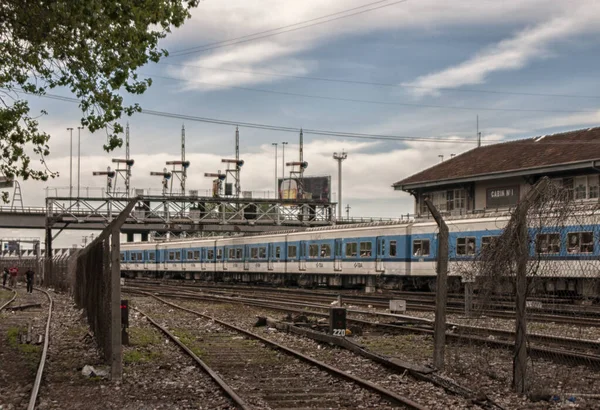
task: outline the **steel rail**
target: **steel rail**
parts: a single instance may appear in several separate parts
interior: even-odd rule
[[[37,288],[33,288],[36,290],[45,294],[49,301],[48,315],[45,332],[44,344],[42,354],[38,368],[29,403],[27,409],[30,410],[34,410],[38,394],[45,365],[47,354],[49,342],[49,338],[51,318],[53,305],[53,300],[49,293],[45,290]]]
[[[167,305],[207,319],[238,332],[260,341],[274,348],[287,353],[301,360],[318,367],[339,378],[343,378],[375,392],[391,401],[416,410],[425,410],[427,408],[409,399],[361,378],[355,376],[344,372],[327,364],[314,359],[299,352],[265,338],[259,335],[213,317],[175,304],[147,292],[143,293]]]
[[[203,361],[190,349],[174,335],[165,328],[159,324],[147,314],[142,311],[138,308],[134,307],[134,309],[148,319],[152,325],[159,329],[181,348],[185,352],[196,361],[196,362],[219,386],[241,409],[246,410],[252,409],[230,386],[212,369]]]
[[[13,292],[13,297],[7,302],[1,306],[0,307],[0,311],[1,311],[15,300],[17,295],[17,291],[16,290],[11,288],[6,288],[5,286],[5,289],[7,289]]]

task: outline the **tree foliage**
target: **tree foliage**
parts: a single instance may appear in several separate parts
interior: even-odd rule
[[[122,145],[121,134],[124,128],[118,122],[124,113],[130,115],[141,109],[137,104],[126,106],[121,93],[143,94],[151,84],[151,80],[139,78],[135,70],[149,62],[157,62],[168,53],[158,47],[158,42],[168,34],[172,28],[181,26],[190,15],[190,9],[198,5],[199,0],[1,0],[0,5],[0,173],[10,178],[46,180],[56,175],[45,166],[45,157],[49,155],[49,135],[40,129],[37,114],[33,115],[23,94],[44,95],[48,90],[59,87],[70,90],[79,100],[82,112],[81,125],[93,132],[104,129],[108,135],[104,150],[109,151]],[[38,170],[31,166],[31,156],[38,156],[43,166]]]

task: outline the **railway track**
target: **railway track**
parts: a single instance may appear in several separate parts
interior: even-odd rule
[[[593,367],[600,367],[600,343],[596,341],[535,334],[528,334],[530,344],[529,351],[532,356],[545,358],[560,362],[584,364]],[[179,289],[160,287],[152,289],[141,287],[138,291],[152,291],[159,295],[167,297],[230,303],[239,303],[262,308],[325,317],[329,316],[328,310],[329,306],[325,305],[268,299],[268,301],[244,297],[204,295]],[[430,320],[400,315],[395,315],[366,311],[358,311],[349,309],[348,321],[363,326],[389,331],[419,333],[432,335],[433,331]],[[514,332],[490,328],[459,325],[450,323],[447,333],[448,339],[460,343],[473,343],[502,348],[514,348]],[[373,320],[373,316],[386,317],[395,322],[380,322]],[[130,287],[129,290],[137,290]]]
[[[165,311],[150,305],[136,308],[195,360],[219,385],[224,392],[242,409],[257,408],[356,408],[356,404],[360,403],[368,408],[398,408],[425,409],[425,407],[390,390],[342,371],[338,369],[229,323],[175,304],[153,295],[154,300],[180,311],[175,315],[163,315],[159,321],[149,315]]]
[[[0,306],[0,336],[3,344],[7,342],[9,350],[2,348],[2,366],[10,372],[10,377],[0,381],[0,393],[4,389],[20,389],[22,385],[32,384],[27,410],[34,410],[46,362],[49,339],[50,326],[52,315],[53,301],[51,295],[43,289],[34,288],[35,293],[29,294],[22,288],[10,289],[13,294],[12,298]],[[6,394],[0,394],[0,398],[9,396]]]

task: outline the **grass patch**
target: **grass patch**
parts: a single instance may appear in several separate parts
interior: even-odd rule
[[[202,357],[206,355],[206,352],[202,348],[199,343],[193,335],[184,329],[176,329],[171,332],[195,354],[199,357]]]
[[[8,329],[7,334],[8,345],[14,348],[17,348],[18,344],[17,340],[20,333],[20,329],[17,327],[12,327]]]
[[[156,344],[160,344],[161,340],[160,336],[157,332],[150,328],[131,327],[128,330],[130,344],[134,346],[145,347]]]
[[[152,351],[146,350],[141,350],[137,349],[135,350],[131,350],[125,351],[123,355],[123,359],[126,364],[145,363],[153,361],[157,359],[161,356],[159,352]]]

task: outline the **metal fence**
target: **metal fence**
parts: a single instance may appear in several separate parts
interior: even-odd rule
[[[135,205],[138,199],[133,199],[117,218],[106,227],[99,236],[77,255],[74,282],[74,299],[77,306],[84,309],[86,314],[88,323],[94,335],[96,342],[105,362],[111,366],[111,379],[120,380],[122,376],[122,351],[121,338],[120,293],[120,228]]]
[[[542,179],[508,216],[495,220],[495,227],[474,224],[466,227],[447,220],[450,232],[448,255],[437,255],[448,263],[448,283],[451,287],[447,301],[437,300],[447,306],[445,358],[444,367],[446,374],[470,386],[482,394],[489,394],[509,388],[534,400],[574,401],[588,403],[600,399],[600,309],[598,305],[600,301],[600,204],[584,204],[573,198],[573,193]]]

